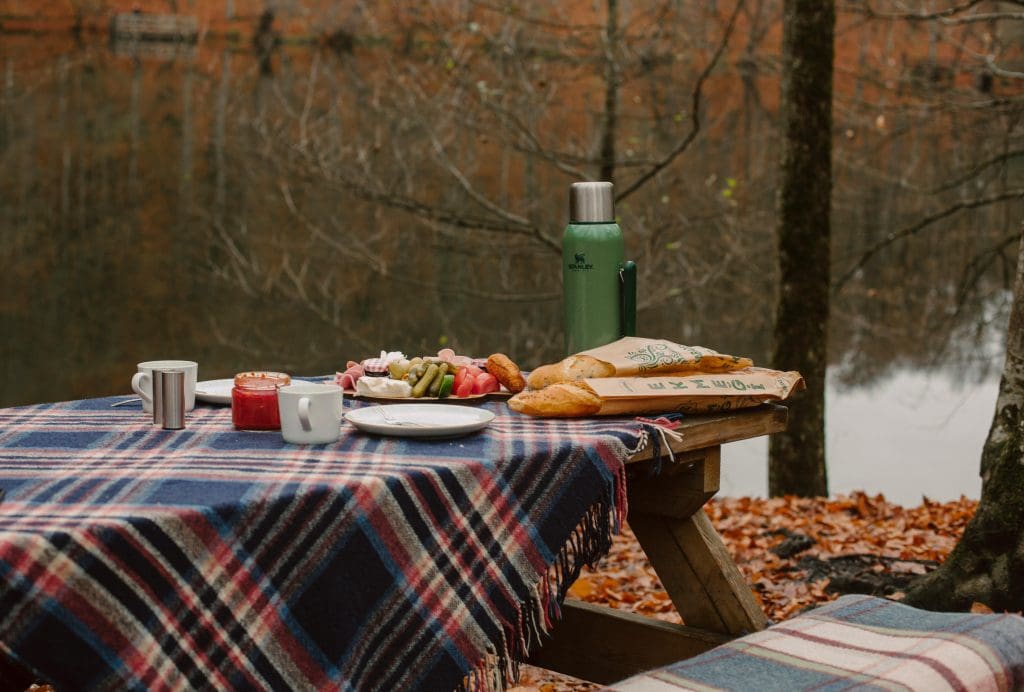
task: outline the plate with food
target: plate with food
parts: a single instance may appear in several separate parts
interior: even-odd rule
[[[433,438],[442,437],[455,437],[478,431],[486,427],[495,417],[493,413],[485,409],[445,404],[410,404],[373,406],[356,409],[345,413],[345,419],[359,430],[375,434],[392,436]]]
[[[467,403],[493,398],[508,398],[525,387],[525,379],[513,361],[503,354],[493,354],[485,360],[456,355],[451,349],[443,349],[435,356],[407,358],[401,352],[381,353],[380,357],[366,359],[360,362],[349,361],[345,371],[336,373],[335,383],[341,385],[349,397],[392,403],[426,403],[430,402]]]

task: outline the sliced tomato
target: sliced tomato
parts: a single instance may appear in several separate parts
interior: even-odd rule
[[[473,395],[473,387],[474,381],[468,377],[464,377],[463,380],[459,386],[455,388],[454,392],[457,397],[467,397]]]
[[[466,365],[459,369],[461,370],[463,369],[467,371],[468,376],[475,378],[484,372],[482,369],[474,365]]]
[[[462,383],[462,382],[466,380],[469,374],[466,367],[460,367],[456,372],[454,378],[453,391],[457,393]]]
[[[473,380],[473,390],[474,394],[484,394],[497,391],[501,388],[496,377],[489,373],[482,373]]]

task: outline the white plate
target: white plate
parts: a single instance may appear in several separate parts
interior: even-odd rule
[[[234,384],[234,378],[211,380],[197,382],[195,394],[197,400],[211,403],[229,405],[232,403],[232,391]],[[292,378],[292,383],[297,383],[306,382],[307,380]]]
[[[465,406],[445,404],[394,404],[396,405],[375,406],[356,409],[345,414],[345,419],[362,431],[383,435],[414,437],[450,437],[467,434],[485,428],[494,418],[494,414],[488,410]]]
[[[233,386],[233,378],[227,379],[223,379],[203,381],[197,382],[195,394],[197,400],[209,403],[224,404],[231,405],[231,394]]]

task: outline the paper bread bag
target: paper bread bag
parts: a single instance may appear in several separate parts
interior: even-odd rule
[[[530,389],[515,395],[508,401],[511,409],[529,415],[544,417],[577,417],[597,415],[648,414],[679,412],[692,414],[734,410],[786,399],[806,387],[801,374],[753,367],[751,359],[722,354],[704,347],[680,345],[666,340],[632,337],[625,337],[613,343],[570,356],[558,363],[538,367],[527,378]]]
[[[719,374],[702,373],[686,375],[643,377],[619,377],[586,379],[582,381],[602,402],[596,415],[651,414],[674,411],[684,413],[704,413],[733,410],[755,406],[766,402],[785,400],[793,393],[806,388],[802,376],[796,372],[786,372],[754,367],[749,367],[742,370]]]
[[[691,372],[726,372],[752,366],[751,359],[722,354],[708,348],[697,346],[684,346],[667,340],[636,337],[625,337],[607,345],[581,352],[581,355],[589,356],[614,366],[616,377],[645,376]]]
[[[625,337],[610,344],[569,356],[558,363],[541,366],[531,372],[527,380],[530,389],[540,389],[556,383],[578,381],[588,378],[647,376],[696,372],[721,373],[740,369],[752,365],[751,359],[722,354],[707,348],[696,346],[684,346],[667,340],[636,337]]]

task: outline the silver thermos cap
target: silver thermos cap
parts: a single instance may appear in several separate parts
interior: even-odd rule
[[[160,380],[161,399],[159,403],[162,414],[162,427],[166,430],[179,430],[185,428],[185,372],[181,370],[165,370],[163,371],[154,371],[154,378]],[[154,417],[158,404],[154,400]],[[154,380],[154,394],[157,390],[157,386]]]
[[[570,223],[613,223],[615,218],[614,211],[613,183],[609,182],[577,182],[570,185]]]

